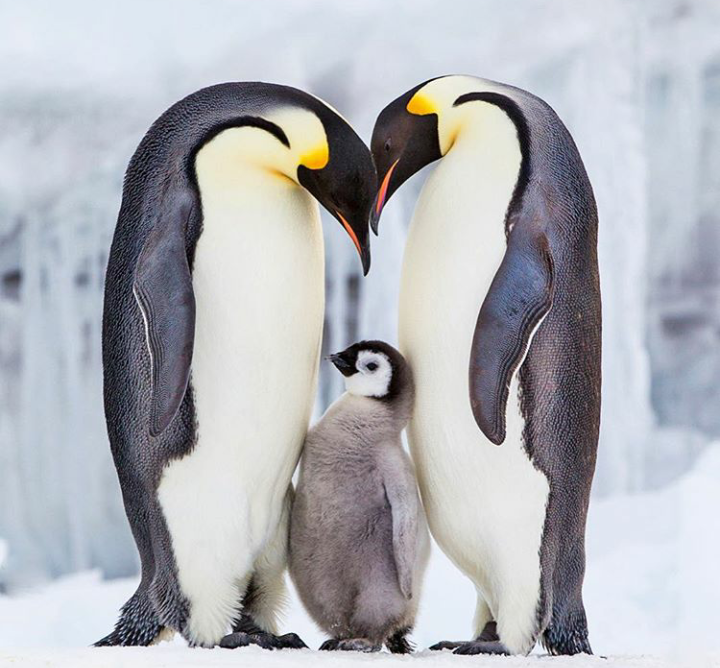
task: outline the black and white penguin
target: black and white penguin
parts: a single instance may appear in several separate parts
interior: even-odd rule
[[[459,653],[529,653],[539,638],[551,654],[591,652],[582,595],[585,562],[585,524],[596,457],[600,409],[601,312],[597,258],[597,212],[592,190],[578,150],[564,125],[547,103],[518,88],[468,76],[446,76],[420,84],[388,105],[376,120],[371,149],[381,183],[373,215],[374,230],[384,203],[405,180],[429,163],[442,158],[422,189],[409,231],[402,273],[399,322],[400,347],[416,375],[416,407],[409,428],[409,439],[431,531],[446,554],[475,584],[478,598],[473,642],[438,644],[438,648],[453,647]]]
[[[164,630],[180,632],[192,645],[214,646],[233,628],[232,645],[255,643],[268,647],[303,646],[294,634],[276,638],[275,618],[284,590],[291,478],[306,434],[314,400],[324,315],[324,246],[317,200],[343,225],[360,253],[365,274],[370,266],[368,219],[378,184],[369,150],[341,115],[319,99],[290,87],[260,83],[227,83],[200,90],[172,106],[150,128],[130,162],[106,276],[103,336],[106,420],[126,510],[142,561],[142,580],[136,592],[123,608],[117,627],[97,645],[147,645],[158,639]]]

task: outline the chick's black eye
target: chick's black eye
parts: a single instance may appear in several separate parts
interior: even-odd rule
[[[370,372],[371,372],[375,371],[378,367],[378,364],[374,362],[369,362],[366,367]]]
[[[392,147],[392,143],[390,138],[388,138],[385,143],[384,145],[384,149],[387,153],[388,152],[390,151]]]

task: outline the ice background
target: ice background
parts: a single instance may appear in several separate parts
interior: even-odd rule
[[[719,651],[720,475],[720,77],[720,3],[716,0],[539,0],[443,2],[331,1],[127,0],[123,2],[0,0],[0,665],[4,648],[84,646],[107,632],[132,588],[138,565],[108,447],[103,417],[100,336],[103,278],[126,162],[150,123],[174,101],[200,87],[226,80],[267,80],[311,90],[340,110],[367,141],[378,110],[420,80],[451,72],[475,74],[519,85],[547,99],[571,129],[593,183],[600,213],[600,263],[603,298],[603,410],[599,460],[589,524],[586,599],[594,648],[603,654]],[[363,336],[396,341],[396,304],[403,242],[422,173],[393,197],[385,212],[369,278],[361,280],[355,249],[335,222],[326,220],[327,274],[326,350],[336,350]],[[416,635],[421,648],[441,638],[467,636],[474,607],[472,588],[436,549]],[[286,623],[312,644],[321,639],[294,600]],[[340,393],[339,378],[324,368],[318,401],[318,412]]]

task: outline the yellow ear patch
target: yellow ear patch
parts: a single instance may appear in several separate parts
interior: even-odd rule
[[[437,113],[437,106],[428,96],[420,91],[418,91],[410,100],[406,108],[408,112],[417,115],[425,115],[433,113]]]
[[[316,170],[324,168],[327,164],[329,160],[329,150],[327,142],[324,142],[301,157],[300,164],[301,164],[310,169]]]

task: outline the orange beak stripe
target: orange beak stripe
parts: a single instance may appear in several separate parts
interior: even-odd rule
[[[360,244],[358,239],[354,231],[350,225],[346,220],[340,213],[336,211],[337,216],[339,217],[344,227],[357,248],[358,253],[362,256],[362,252]]]
[[[399,159],[397,159],[388,170],[384,178],[380,188],[377,200],[376,209],[376,214],[379,215],[383,207],[385,200],[391,176],[395,168],[399,161]]]

